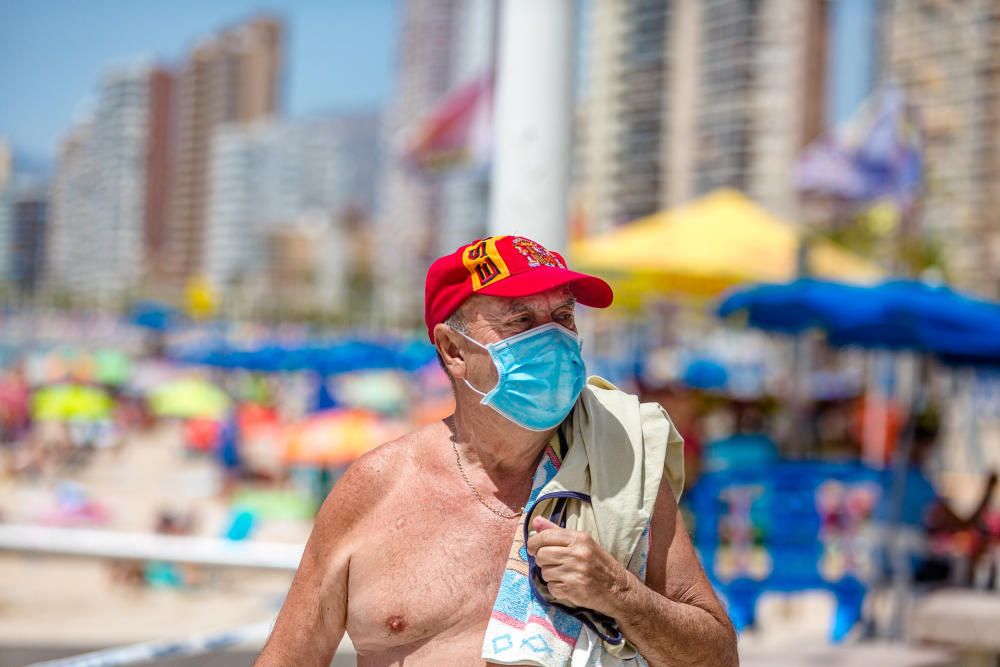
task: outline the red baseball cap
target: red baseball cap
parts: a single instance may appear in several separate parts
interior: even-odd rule
[[[425,285],[425,319],[430,339],[434,341],[434,327],[452,315],[468,297],[474,294],[507,297],[519,297],[533,295],[563,286],[569,286],[580,304],[603,309],[613,302],[612,288],[603,279],[569,270],[562,256],[529,239],[518,236],[493,236],[464,245],[451,254],[438,258],[429,268]]]

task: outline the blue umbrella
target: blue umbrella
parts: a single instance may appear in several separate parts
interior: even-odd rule
[[[1000,364],[1000,305],[968,297],[945,287],[932,286],[914,281],[896,280],[870,287],[856,286],[805,278],[785,284],[752,286],[731,293],[719,304],[717,312],[722,317],[744,312],[751,327],[792,334],[815,328],[825,331],[830,343],[835,345],[890,349],[905,349],[931,353],[948,362],[963,363]]]
[[[251,348],[241,348],[224,343],[181,350],[173,356],[180,362],[230,369],[243,369],[266,372],[312,370],[324,376],[366,370],[400,369],[410,371],[417,370],[435,358],[434,346],[417,341],[341,339],[324,341],[311,341],[293,344],[281,343],[270,343]]]
[[[133,325],[155,331],[165,331],[176,327],[184,322],[184,316],[175,308],[166,304],[150,301],[143,301],[135,304],[129,313],[127,320]]]
[[[721,390],[726,387],[729,377],[728,371],[724,365],[714,360],[701,358],[692,361],[686,366],[682,374],[682,382],[688,387],[705,390]]]

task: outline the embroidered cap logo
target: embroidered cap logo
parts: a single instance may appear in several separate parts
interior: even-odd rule
[[[484,287],[510,276],[510,271],[496,247],[496,240],[504,237],[489,237],[469,246],[462,257],[464,265],[471,275],[473,291],[478,291]]]

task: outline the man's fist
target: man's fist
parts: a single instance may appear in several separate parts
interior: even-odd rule
[[[529,538],[526,546],[539,568],[551,594],[559,601],[591,609],[613,618],[621,598],[631,586],[631,575],[588,533],[562,528],[545,518],[537,516],[532,522],[532,528],[537,532]]]

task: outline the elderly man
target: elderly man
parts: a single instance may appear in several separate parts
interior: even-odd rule
[[[477,241],[437,260],[427,274],[425,311],[428,333],[455,388],[455,415],[378,448],[356,461],[325,500],[275,628],[256,666],[328,665],[346,629],[357,649],[359,665],[622,664],[737,666],[735,632],[700,566],[677,512],[678,458],[670,454],[681,442],[667,416],[597,379],[586,381],[574,316],[576,303],[605,308],[612,300],[611,288],[600,279],[567,270],[562,257],[523,237],[500,236]]]

